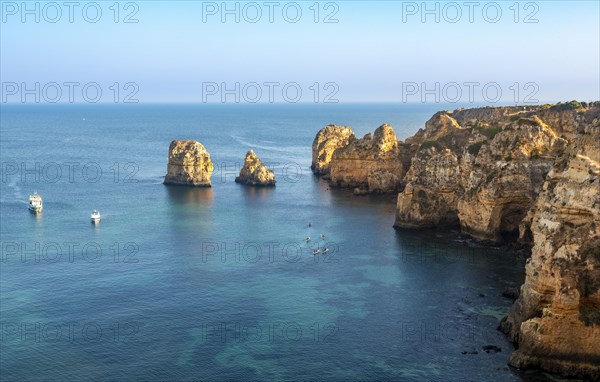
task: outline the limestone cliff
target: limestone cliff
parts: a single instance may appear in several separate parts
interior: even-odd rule
[[[331,181],[339,185],[377,189],[370,178],[378,172],[386,173],[384,189],[403,188],[398,194],[395,227],[408,229],[452,225],[460,226],[463,233],[485,242],[512,242],[518,240],[532,246],[532,254],[526,266],[526,279],[519,296],[501,327],[518,346],[509,363],[518,368],[539,368],[569,376],[600,380],[600,102],[582,103],[573,101],[565,104],[518,107],[490,107],[438,112],[414,136],[397,143],[386,127],[387,144],[381,144],[381,133],[358,140],[352,138],[348,145],[336,148],[331,158]],[[408,167],[403,179],[395,178]]]
[[[581,128],[592,123],[594,113],[598,114],[600,103],[589,104],[468,109],[437,113],[426,123],[426,127],[405,142],[416,151],[403,182],[407,186],[398,196],[395,228],[418,228],[445,225],[460,225],[462,232],[482,241],[500,242],[516,237],[540,191],[546,175],[557,158]]]
[[[600,127],[597,119],[582,130],[563,156],[559,158],[547,177],[540,195],[531,211],[530,234],[533,238],[532,254],[526,266],[526,278],[519,297],[501,326],[518,345],[518,350],[511,355],[510,364],[519,368],[536,367],[574,377],[600,379],[600,162]]]
[[[518,236],[519,224],[533,204],[550,169],[555,158],[565,147],[567,141],[558,137],[553,130],[537,117],[531,119],[523,118],[503,126],[501,131],[491,140],[482,146],[469,171],[465,186],[465,193],[458,202],[458,214],[462,232],[480,240],[488,240],[501,243],[506,235],[514,237]]]
[[[337,149],[348,145],[350,140],[354,138],[354,133],[350,127],[344,126],[328,125],[318,132],[312,144],[312,163],[311,168],[315,174],[319,174],[323,175],[329,173],[331,159],[334,151]]]
[[[210,177],[213,171],[213,164],[210,159],[210,154],[202,144],[193,140],[173,140],[170,145],[169,150],[167,173],[164,180],[164,184],[175,185],[183,185],[203,187],[211,187]]]
[[[274,172],[268,169],[254,152],[255,151],[251,150],[247,152],[243,166],[238,177],[236,177],[235,182],[253,186],[275,186],[276,181]]]
[[[510,364],[519,368],[540,368],[568,376],[600,379],[600,102],[585,104],[573,102],[567,104],[521,107],[486,108],[437,113],[427,122],[426,127],[405,141],[416,151],[405,177],[406,188],[398,195],[395,227],[414,228],[458,224],[462,232],[480,240],[496,242],[509,242],[517,239],[532,244],[532,255],[526,266],[526,280],[519,297],[501,327],[519,347],[511,357]]]
[[[461,181],[461,175],[468,166],[468,162],[461,165],[464,146],[468,143],[476,140],[469,131],[460,126],[456,120],[443,111],[435,114],[426,124],[426,128],[405,141],[414,153],[410,166],[404,179],[406,185],[402,193],[398,193],[395,228],[424,228],[445,225],[458,225],[457,205],[458,199],[464,192],[464,187]]]
[[[396,134],[390,125],[385,124],[376,129],[372,137],[369,133],[363,139],[350,138],[347,145],[336,149],[333,153],[330,163],[330,179],[333,186],[355,188],[355,192],[383,193],[398,191],[404,172],[400,156],[400,150]]]

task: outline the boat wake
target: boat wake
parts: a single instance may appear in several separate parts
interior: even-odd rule
[[[242,137],[235,135],[230,134],[230,137],[235,141],[241,145],[250,148],[254,148],[263,150],[267,151],[289,153],[303,153],[306,149],[305,147],[297,146],[276,146],[260,144],[249,142]]]

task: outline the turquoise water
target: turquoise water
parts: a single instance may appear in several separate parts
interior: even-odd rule
[[[432,380],[513,381],[536,378],[518,374],[505,366],[512,347],[495,328],[511,303],[499,295],[504,287],[521,285],[524,265],[504,250],[479,248],[453,232],[396,232],[393,228],[395,196],[354,197],[348,190],[330,190],[326,182],[310,174],[311,143],[318,129],[330,123],[351,125],[359,136],[389,121],[401,139],[414,134],[440,105],[286,105],[2,106],[1,135],[2,180],[0,205],[2,260],[0,264],[1,380]],[[171,139],[197,139],[206,146],[217,168],[211,190],[162,185]],[[235,173],[250,148],[275,169],[278,182],[276,189],[251,189],[234,183]],[[44,197],[44,213],[37,218],[27,212],[26,197],[35,190]],[[96,207],[104,216],[99,226],[91,226],[88,215]],[[311,247],[328,246],[329,255],[312,256]],[[502,347],[501,353],[487,354],[480,347],[491,344]]]

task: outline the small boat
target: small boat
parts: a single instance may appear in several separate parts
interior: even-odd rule
[[[320,234],[320,238],[324,240],[325,239],[325,235],[324,234]]]
[[[96,224],[100,222],[101,216],[98,210],[93,210],[93,212],[91,214],[91,222],[94,224]]]
[[[321,253],[325,253],[329,252],[329,249],[328,248],[324,248],[321,252]]]
[[[316,255],[321,253],[321,250],[319,249],[314,249],[313,251],[313,255]]]
[[[29,203],[28,207],[29,211],[35,214],[39,214],[42,212],[43,208],[43,203],[41,195],[38,195],[35,191],[34,194],[29,196]]]
[[[310,236],[307,236],[305,239],[306,242],[309,242],[311,240]]]

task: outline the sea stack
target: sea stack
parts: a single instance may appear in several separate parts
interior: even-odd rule
[[[173,140],[170,145],[167,172],[165,177],[164,184],[169,185],[182,185],[200,187],[211,187],[210,177],[211,177],[214,167],[210,159],[210,154],[202,144],[193,140]]]
[[[276,181],[274,172],[266,167],[254,152],[255,151],[251,150],[247,152],[243,166],[238,177],[236,177],[235,182],[252,186],[275,186]]]

